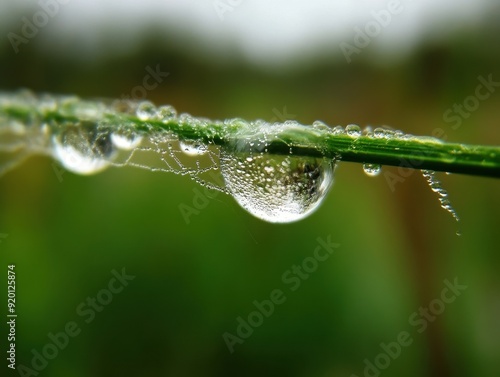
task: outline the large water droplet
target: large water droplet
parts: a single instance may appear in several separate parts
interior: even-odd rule
[[[121,131],[116,131],[111,134],[111,140],[114,145],[118,148],[124,150],[132,150],[136,148],[140,144],[142,140],[142,136],[132,131],[124,130],[119,130]]]
[[[86,175],[96,173],[110,166],[113,157],[115,153],[109,132],[103,132],[97,130],[94,123],[88,122],[83,122],[77,125],[67,125],[62,132],[53,136],[53,153],[55,158],[67,169],[75,173]]]
[[[233,153],[223,149],[221,153],[221,169],[227,188],[241,206],[255,216],[263,220],[274,223],[287,223],[303,219],[317,209],[325,197],[333,182],[335,162],[325,158],[271,155],[265,153],[255,154],[250,159],[247,153]]]
[[[183,140],[179,142],[180,146],[180,149],[186,154],[191,156],[195,156],[202,155],[206,153],[208,149],[207,146],[200,141],[194,140]]]
[[[373,177],[379,175],[381,171],[381,166],[380,164],[376,164],[366,163],[364,164],[363,165],[363,169],[365,173],[369,176]]]

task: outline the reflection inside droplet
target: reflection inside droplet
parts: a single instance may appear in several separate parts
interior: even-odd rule
[[[369,176],[374,177],[379,175],[381,171],[381,166],[380,164],[376,164],[367,163],[363,164],[363,171]]]
[[[247,158],[247,154],[241,153],[232,153],[226,150],[221,150],[221,169],[227,188],[241,206],[253,215],[263,220],[274,223],[286,223],[301,220],[317,209],[327,194],[333,182],[335,161],[324,158],[293,156],[286,156],[263,154],[254,155],[252,159]]]
[[[202,155],[206,153],[208,149],[208,148],[205,144],[200,141],[194,140],[183,140],[179,142],[179,143],[181,151],[188,155],[193,156]]]
[[[88,122],[81,122],[80,124],[72,125],[67,125],[62,132],[53,136],[52,140],[54,157],[67,169],[75,173],[82,174],[93,174],[101,171],[109,166],[115,153],[109,132],[98,131],[94,123]]]

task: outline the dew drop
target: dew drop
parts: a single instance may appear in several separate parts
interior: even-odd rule
[[[381,171],[381,166],[380,164],[376,164],[366,163],[364,164],[363,165],[363,169],[365,173],[369,176],[374,177],[379,175]]]
[[[384,139],[388,139],[397,138],[404,139],[406,136],[402,131],[389,129],[387,128],[379,127],[374,130],[373,135],[375,138]],[[410,136],[412,135],[407,135]]]
[[[202,155],[206,153],[208,149],[207,146],[200,141],[194,140],[183,140],[179,142],[180,146],[180,149],[186,154],[191,156],[195,156]]]
[[[371,138],[372,136],[373,138],[373,130],[371,126],[369,125],[367,126],[363,129],[362,134],[366,136]]]
[[[136,112],[137,117],[141,120],[144,121],[150,120],[154,119],[157,115],[157,110],[153,103],[152,103],[148,101],[142,101],[138,106]]]
[[[132,131],[116,131],[111,134],[111,140],[114,145],[118,148],[124,150],[132,150],[136,148],[140,144],[142,140],[142,136],[137,134]]]
[[[242,207],[255,216],[263,220],[273,223],[287,223],[303,219],[317,209],[325,197],[333,182],[335,162],[329,159],[288,155],[284,156],[261,154],[248,158],[248,154],[230,151],[225,148],[221,150],[221,170],[228,190]]]
[[[169,105],[165,105],[158,108],[157,113],[158,114],[156,114],[160,121],[164,122],[162,123],[166,123],[168,122],[177,116],[177,112],[175,108],[174,107]]]
[[[351,124],[346,126],[346,132],[349,136],[353,137],[357,137],[361,136],[362,132],[360,127],[357,125]]]
[[[313,128],[320,131],[325,131],[329,132],[331,130],[329,126],[324,123],[324,122],[317,120],[318,121],[314,121],[312,125]]]
[[[335,126],[332,131],[333,134],[336,135],[343,135],[347,132],[346,131],[343,127],[339,125],[340,126]]]
[[[373,135],[376,138],[384,138],[386,134],[385,130],[383,128],[379,127],[374,130]]]
[[[91,122],[82,122],[76,125],[67,125],[61,133],[54,135],[52,139],[53,145],[53,156],[67,169],[75,173],[87,175],[99,172],[110,166],[115,153],[109,132],[101,131],[97,130],[95,124]]]

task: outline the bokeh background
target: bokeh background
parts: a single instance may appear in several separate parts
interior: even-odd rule
[[[401,175],[397,168],[384,167],[379,177],[367,177],[359,164],[342,163],[337,169],[334,187],[318,211],[301,222],[283,225],[268,224],[249,215],[229,197],[218,193],[187,223],[179,210],[181,203],[192,207],[198,185],[186,177],[127,168],[109,170],[94,176],[78,176],[68,172],[57,173],[50,158],[35,156],[0,179],[0,261],[3,275],[11,262],[17,265],[17,363],[30,367],[33,356],[51,342],[48,334],[61,332],[69,321],[75,321],[82,331],[39,372],[41,376],[353,376],[500,376],[500,258],[499,250],[500,180],[467,176],[439,174],[462,221],[458,225],[442,208],[418,171],[414,171],[390,189],[385,172]],[[388,9],[390,2],[380,1],[144,1],[60,1],[1,2],[0,6],[0,89],[9,91],[24,87],[40,92],[119,98],[135,94],[150,66],[170,74],[145,96],[158,104],[172,104],[181,112],[219,119],[234,117],[271,120],[294,119],[306,125],[319,118],[330,125],[387,125],[413,134],[430,135],[439,130],[448,141],[499,145],[500,91],[497,87],[472,111],[454,121],[445,118],[446,111],[474,96],[480,76],[500,82],[500,8],[497,1],[400,1],[400,11],[348,60],[341,50],[342,42],[355,46],[355,35],[375,20],[373,13]],[[282,289],[288,299],[231,353],[222,337],[225,332],[236,334],[238,316],[245,318],[255,309],[253,301],[267,300],[274,289]],[[292,293],[281,274],[312,255],[319,238],[329,238],[341,246]],[[87,324],[76,309],[107,286],[116,269],[136,277]],[[441,297],[445,279],[468,287],[419,333],[408,317]],[[8,33],[22,36],[23,16],[30,20],[43,9],[57,9],[37,32],[14,51]],[[384,361],[382,344],[393,342],[406,330],[414,341],[377,372],[365,365]],[[1,351],[5,355],[7,330],[2,319]],[[6,367],[4,359],[1,373],[17,374]]]

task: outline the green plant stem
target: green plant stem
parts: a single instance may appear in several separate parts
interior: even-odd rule
[[[328,130],[296,125],[292,127],[281,127],[277,138],[273,138],[268,141],[265,148],[268,154],[289,155],[292,148],[293,155],[332,158],[344,161],[448,172],[500,178],[500,146],[469,145],[456,143],[447,143],[431,137],[400,137],[378,138],[367,135],[354,137],[347,134],[335,134]],[[236,120],[224,122],[201,120],[188,116],[175,117],[165,122],[153,119],[145,121],[138,118],[133,114],[110,111],[102,113],[100,119],[85,119],[109,125],[132,124],[137,131],[146,134],[152,131],[168,131],[180,139],[196,139],[224,147],[236,143],[242,139],[248,140],[255,131],[255,126],[241,120]],[[0,116],[26,123],[36,118],[40,122],[59,127],[67,123],[75,123],[83,120],[75,116],[58,110],[42,111],[34,105],[14,101],[0,103]],[[239,152],[261,152],[263,147],[253,146],[249,143],[238,143],[247,148]],[[97,106],[100,102],[84,101],[84,103],[93,103]],[[261,125],[259,132],[266,132]],[[271,124],[267,127],[277,127]]]
[[[294,155],[303,156],[310,156],[334,158],[342,161],[396,166],[406,168],[422,169],[500,178],[500,147],[446,143],[434,138],[424,137],[416,137],[405,140],[400,138],[386,139],[367,136],[352,137],[347,135],[334,135],[330,132],[316,130],[309,126],[308,128],[287,130],[280,133],[279,139],[268,142],[267,147],[267,153],[274,154],[289,155],[291,146]],[[222,146],[236,143],[244,129],[216,123],[212,123],[198,127],[173,121],[165,124],[152,122],[153,126],[170,131],[182,138],[193,139],[200,139]],[[252,148],[247,143],[245,152],[249,151],[258,152],[262,150],[256,146]],[[222,138],[218,135],[228,135]],[[216,135],[215,137],[206,135]]]

